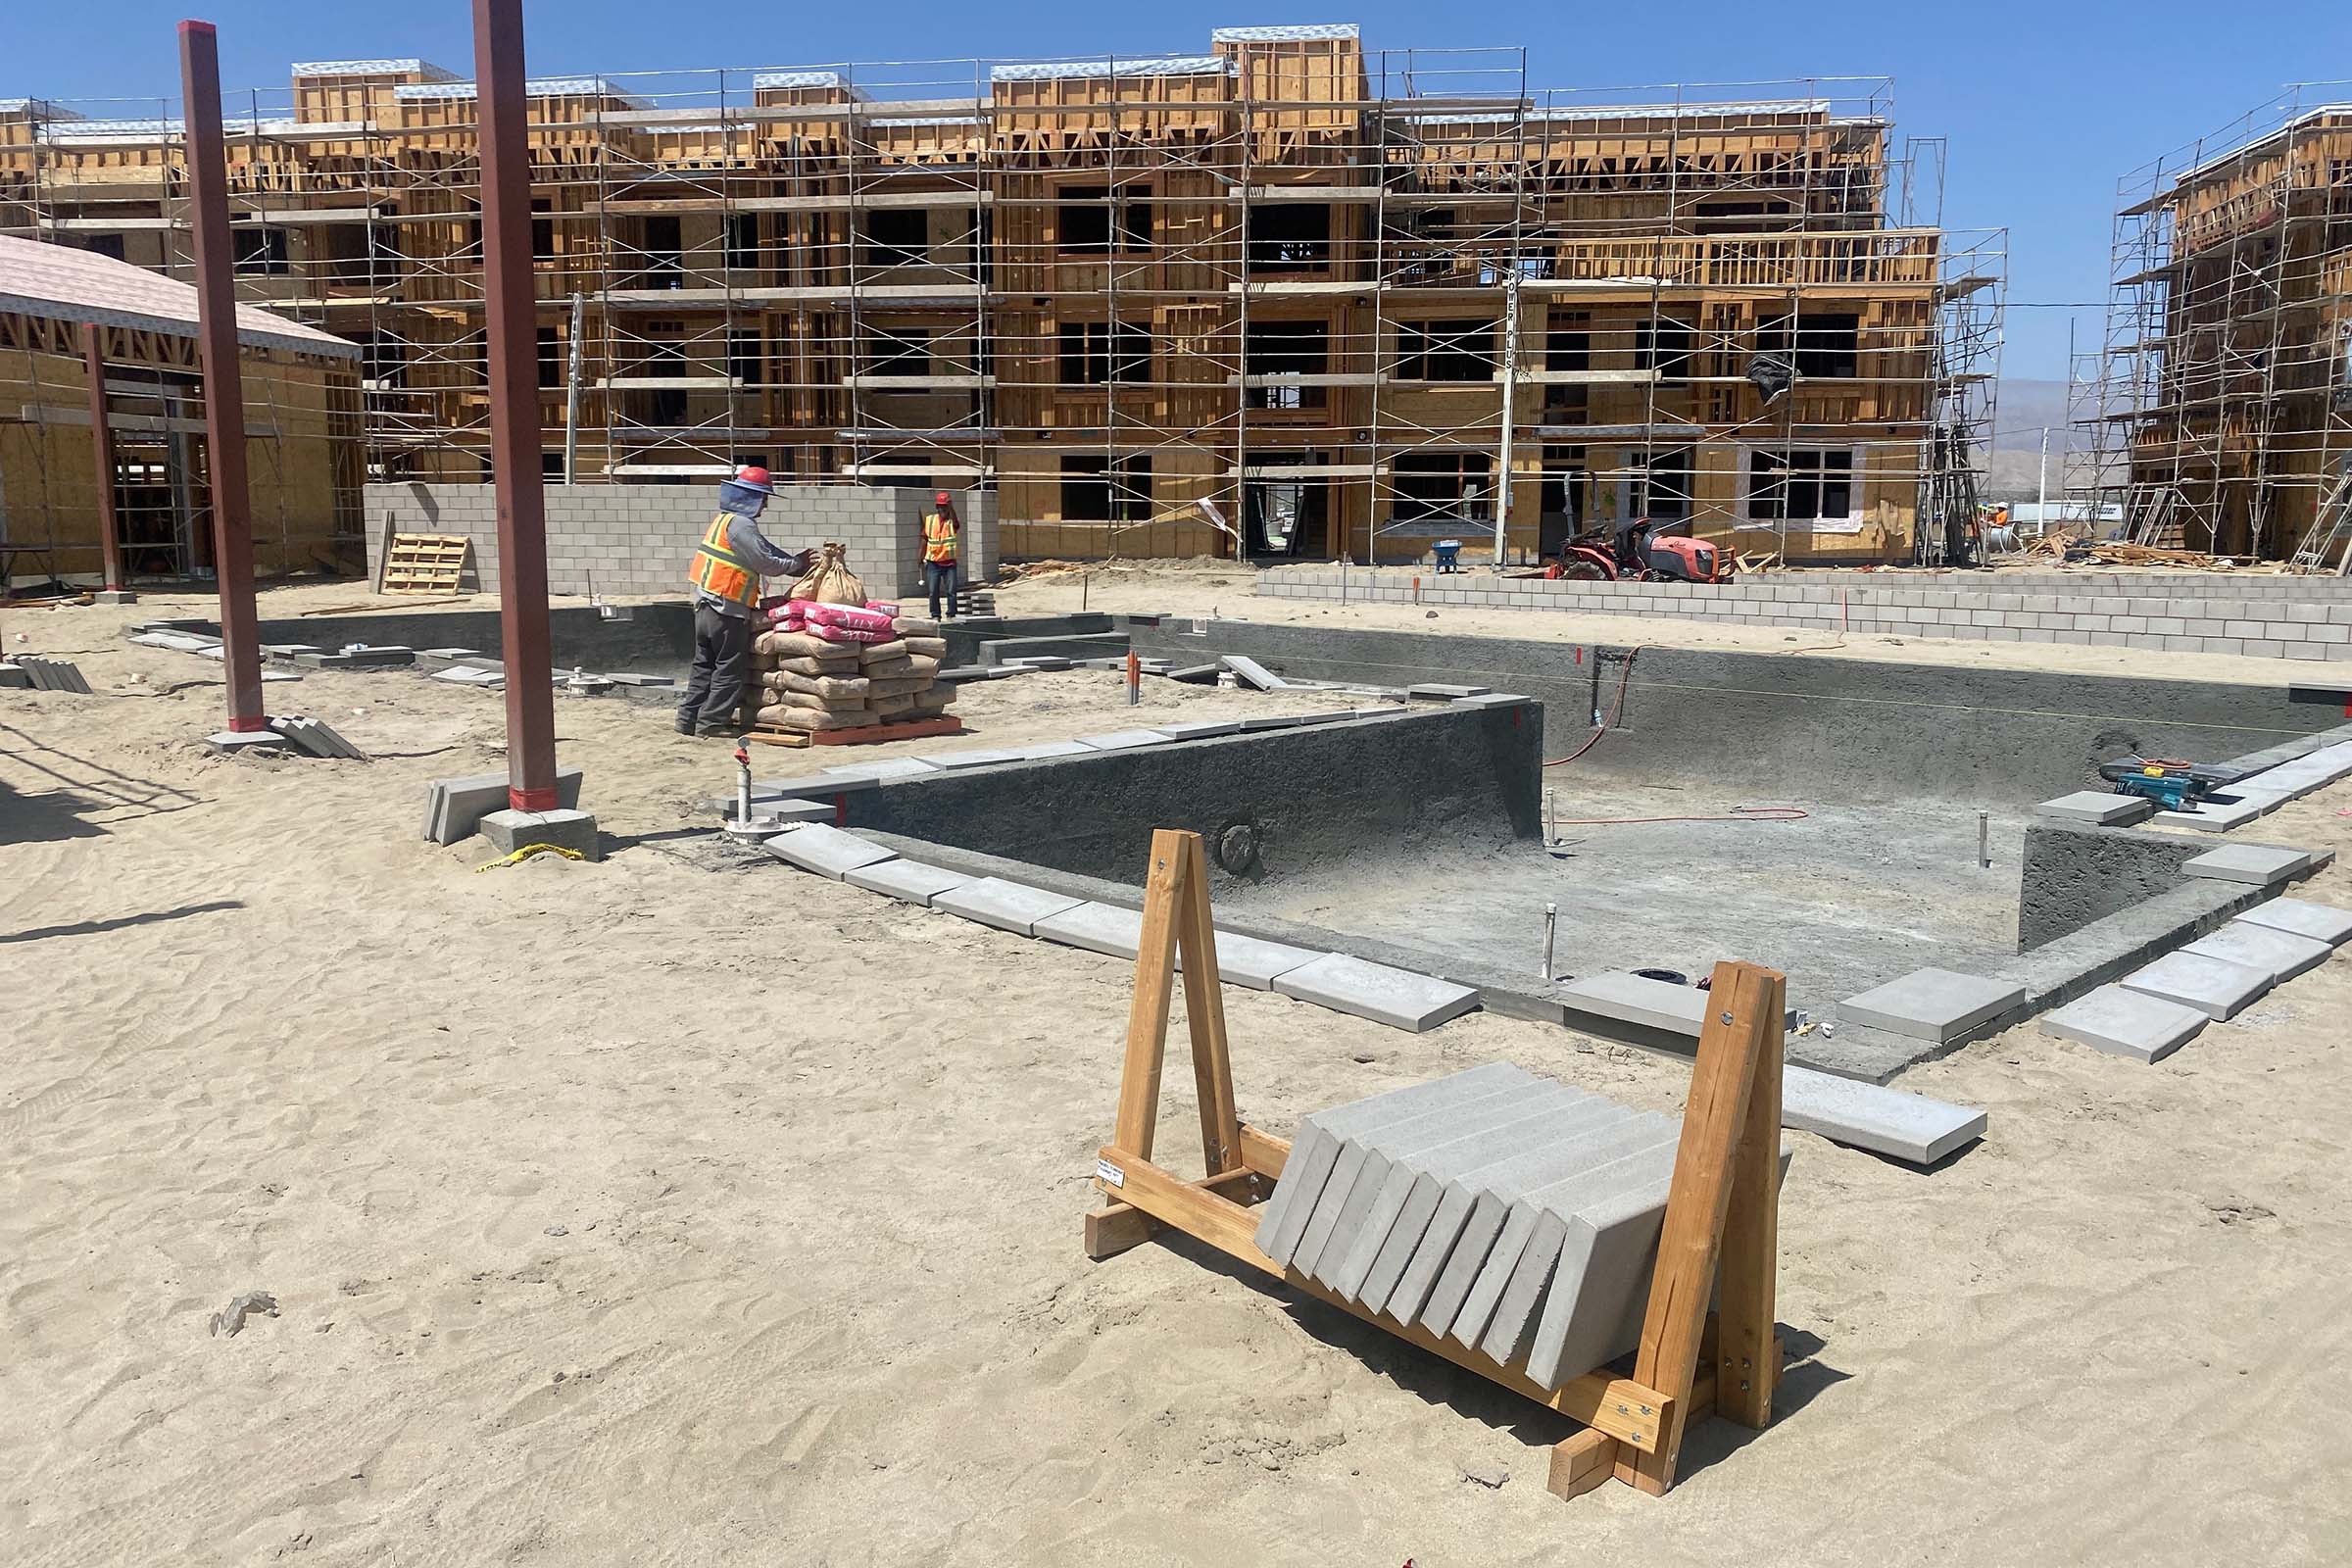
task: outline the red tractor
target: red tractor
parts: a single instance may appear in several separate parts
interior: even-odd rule
[[[1733,580],[1737,566],[1732,553],[1689,535],[1687,522],[1635,518],[1618,524],[1613,532],[1592,530],[1570,541],[1546,569],[1546,577],[1573,580],[1628,580],[1724,583]]]

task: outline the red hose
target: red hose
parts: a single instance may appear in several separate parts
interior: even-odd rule
[[[1573,751],[1563,758],[1545,760],[1542,766],[1548,767],[1562,765],[1575,760],[1591,749],[1615,722],[1625,700],[1635,660],[1640,652],[1648,645],[1637,645],[1626,654],[1619,687],[1606,720]]]

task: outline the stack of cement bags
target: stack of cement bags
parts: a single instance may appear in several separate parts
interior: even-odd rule
[[[1258,1250],[1356,1304],[1477,1349],[1551,1390],[1637,1348],[1680,1138],[1680,1118],[1636,1111],[1497,1062],[1306,1117],[1255,1236]]]
[[[947,645],[936,622],[898,616],[891,606],[844,607],[792,602],[769,611],[769,626],[755,638],[757,722],[767,726],[808,731],[857,728],[940,715],[954,699],[955,688],[936,682]]]

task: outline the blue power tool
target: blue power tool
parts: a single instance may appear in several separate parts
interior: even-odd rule
[[[2192,810],[2216,789],[2231,781],[2228,770],[2181,760],[2132,757],[2100,765],[2100,776],[2112,784],[2116,793],[2152,799],[2169,810]]]

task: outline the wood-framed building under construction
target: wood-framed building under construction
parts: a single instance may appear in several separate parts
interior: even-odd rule
[[[2132,539],[2250,558],[2288,559],[2306,543],[2352,457],[2352,102],[2317,102],[2299,88],[2127,176],[2120,184],[2105,337],[2074,367],[2075,417],[2090,436],[2092,482]]]
[[[531,83],[546,471],[576,482],[706,482],[745,460],[800,480],[995,488],[1005,554],[1409,558],[1443,534],[1531,553],[1617,517],[1676,516],[1745,551],[1802,560],[1908,560],[1973,509],[1996,366],[2003,282],[1999,235],[1961,242],[1927,216],[1940,143],[1894,143],[1884,82],[1807,82],[1769,100],[1677,88],[1609,93],[1531,90],[1521,50],[1364,52],[1352,26],[1222,28],[1201,56],[550,77]],[[229,128],[243,296],[319,322],[366,348],[370,478],[482,478],[487,450],[473,88],[419,59],[298,64],[289,95],[254,93]],[[172,108],[104,120],[23,99],[0,111],[0,229],[93,246],[168,270],[186,265]]]

